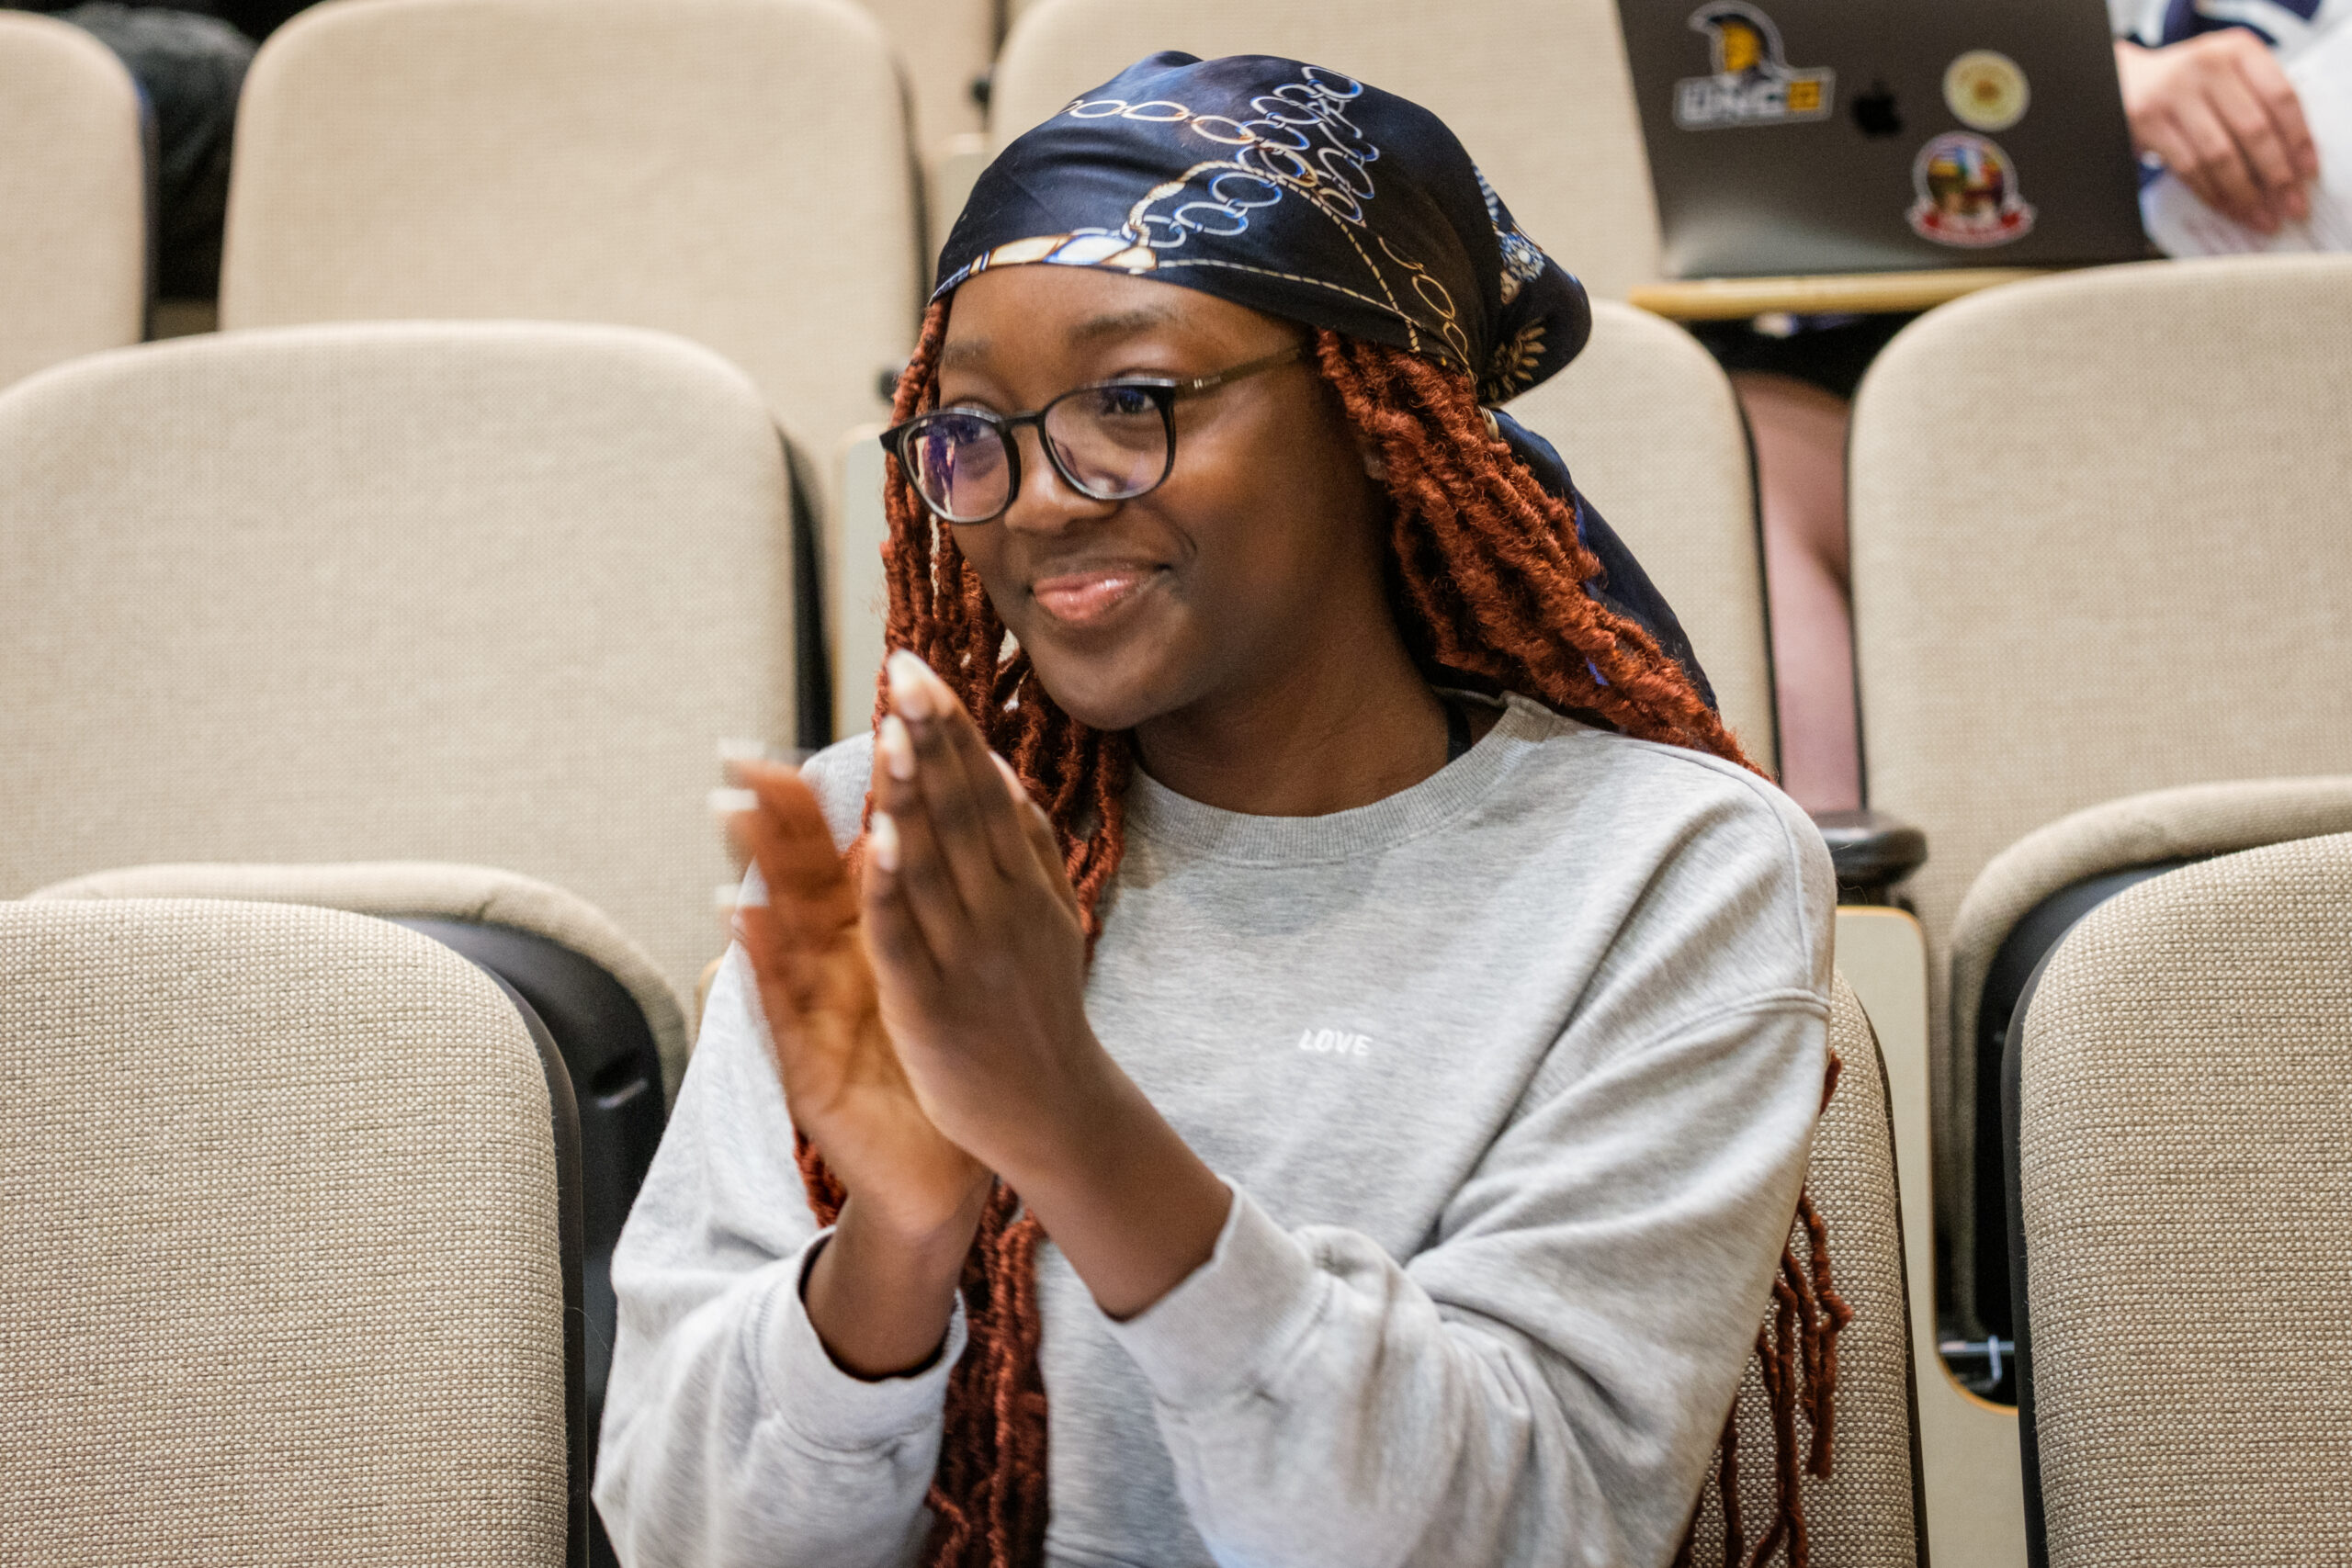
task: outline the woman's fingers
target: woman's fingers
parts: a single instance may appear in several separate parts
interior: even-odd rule
[[[817,940],[856,919],[855,895],[814,794],[793,769],[774,763],[741,761],[731,764],[729,772],[757,805],[753,810],[730,812],[726,822],[730,839],[759,867],[772,908],[782,915],[782,927],[802,940]]]
[[[994,784],[987,748],[967,711],[921,660],[903,651],[892,655],[888,668],[892,703],[909,735],[914,757],[913,780],[961,893],[975,913],[998,906],[1002,881],[1023,872],[1026,854],[1017,818]]]
[[[807,1036],[807,1018],[819,1002],[822,988],[819,967],[812,955],[783,933],[773,908],[748,906],[738,909],[735,928],[750,959],[763,1012],[779,1052]]]
[[[929,815],[918,801],[902,810],[877,808],[870,823],[867,845],[868,866],[883,868],[885,879],[915,923],[934,964],[952,969],[970,946],[976,915],[967,907]]]
[[[878,886],[887,886],[910,925],[912,936],[925,947],[925,962],[936,964],[941,954],[961,951],[970,924],[960,889],[940,859],[926,807],[915,781],[917,766],[910,728],[893,714],[877,727],[862,897],[869,906]],[[886,961],[886,948],[874,947],[877,964]]]
[[[1079,901],[1069,880],[1060,847],[1049,818],[1031,796],[1009,761],[990,752],[990,761],[1002,781],[1037,873],[1074,917],[1080,914]]]
[[[898,984],[907,987],[918,1006],[934,1006],[940,993],[940,971],[930,942],[907,897],[901,877],[904,862],[904,840],[896,818],[886,811],[876,811],[869,826],[860,891],[864,939],[876,970],[888,973]]]

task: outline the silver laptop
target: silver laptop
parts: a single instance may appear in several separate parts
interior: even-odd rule
[[[1618,0],[1663,228],[1666,276],[1688,277],[2077,264],[2135,259],[2148,254],[2138,210],[2136,165],[2120,105],[2105,0]]]

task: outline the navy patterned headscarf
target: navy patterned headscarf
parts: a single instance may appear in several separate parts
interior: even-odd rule
[[[1549,378],[1576,356],[1590,334],[1590,310],[1583,287],[1524,235],[1444,122],[1418,105],[1328,69],[1270,56],[1236,56],[1209,61],[1172,51],[1147,57],[1012,142],[983,173],[943,247],[933,301],[989,267],[1041,264],[1107,268],[1201,290],[1275,316],[1412,352],[1474,377],[1481,401],[1497,404]],[[1555,450],[1506,414],[1495,414],[1501,435],[1541,482],[1573,509],[1580,538],[1602,567],[1585,587],[1605,607],[1643,626],[1686,671],[1712,707],[1714,699],[1679,623],[1628,549],[1577,491]]]

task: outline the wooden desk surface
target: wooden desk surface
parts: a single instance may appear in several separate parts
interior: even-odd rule
[[[1681,321],[1741,319],[1775,311],[1806,314],[1894,312],[1922,310],[1977,290],[2042,275],[2040,269],[1994,268],[1955,268],[1914,272],[1706,279],[1642,285],[1628,290],[1628,302],[1665,317]]]

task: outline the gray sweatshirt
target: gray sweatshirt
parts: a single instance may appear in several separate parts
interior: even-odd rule
[[[1767,783],[1715,760],[1586,728],[1515,697],[1486,739],[1426,782],[1366,807],[1309,819],[1242,817],[1182,798],[1137,773],[1126,844],[1087,987],[1088,1016],[1103,1044],[1237,1196],[1212,1258],[1143,1314],[1114,1324],[1050,1246],[1038,1262],[1049,1415],[1050,1562],[1069,1568],[1507,1568],[1540,1564],[1664,1564],[1679,1542],[1755,1335],[1797,1195],[1824,1078],[1833,884],[1822,841],[1800,810]],[[594,1496],[625,1562],[828,1568],[914,1562],[924,1538],[947,1370],[965,1343],[960,1306],[941,1361],[920,1375],[867,1383],[838,1371],[812,1330],[797,1289],[816,1230],[792,1157],[790,1127],[740,949],[721,967],[673,1120],[614,1258],[620,1314]],[[872,745],[856,739],[808,764],[838,839],[854,833]]]

